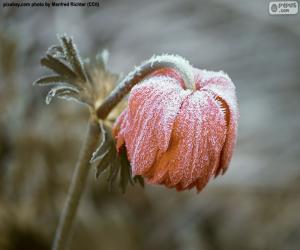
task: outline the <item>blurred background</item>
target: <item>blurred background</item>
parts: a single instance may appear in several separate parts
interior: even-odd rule
[[[73,37],[83,57],[94,56],[99,49],[107,48],[110,52],[109,68],[114,72],[126,74],[135,65],[155,54],[174,53],[184,56],[196,67],[227,72],[236,85],[240,108],[239,137],[235,153],[229,170],[224,176],[214,180],[199,194],[194,191],[178,192],[161,186],[130,187],[124,196],[118,189],[109,193],[104,179],[96,180],[94,168],[90,173],[88,185],[81,203],[75,227],[71,249],[78,250],[82,249],[133,250],[137,249],[208,250],[245,249],[298,250],[300,246],[300,42],[300,14],[292,16],[269,16],[268,11],[269,1],[261,0],[244,1],[224,0],[201,1],[197,0],[151,0],[100,0],[100,8],[4,8],[0,7],[0,250],[27,249],[50,249],[51,243],[60,212],[62,208],[73,169],[85,133],[88,111],[80,105],[59,100],[46,107],[44,99],[48,89],[31,86],[34,80],[46,73],[38,61],[50,45],[57,44],[56,34],[65,32]]]

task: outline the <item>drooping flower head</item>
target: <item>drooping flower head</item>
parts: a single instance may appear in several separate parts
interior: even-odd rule
[[[194,89],[187,88],[183,78],[176,69],[168,68],[163,68],[155,71],[144,79],[131,90],[128,101],[128,106],[117,120],[113,130],[117,143],[117,149],[126,146],[127,155],[132,167],[132,175],[142,175],[148,183],[162,184],[168,187],[174,187],[178,190],[190,189],[194,187],[200,192],[212,177],[224,173],[227,169],[233,153],[237,135],[238,110],[234,84],[226,73],[192,69]]]

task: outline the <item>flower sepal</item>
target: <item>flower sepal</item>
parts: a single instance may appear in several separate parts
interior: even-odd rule
[[[96,168],[96,178],[98,178],[103,174],[107,174],[107,181],[109,185],[110,191],[116,182],[117,182],[123,193],[125,193],[129,182],[131,185],[138,184],[144,188],[144,179],[140,176],[132,176],[131,166],[129,161],[127,157],[127,154],[125,146],[118,151],[116,149],[115,141],[111,133],[111,129],[100,121],[99,124],[101,132],[101,139],[98,147],[93,154],[91,159],[91,163],[95,164]]]

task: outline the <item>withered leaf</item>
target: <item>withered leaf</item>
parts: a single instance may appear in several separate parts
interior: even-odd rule
[[[129,182],[133,185],[137,183],[144,187],[144,179],[140,176],[136,176],[132,179],[131,168],[130,163],[127,157],[127,154],[125,146],[122,147],[119,152],[117,152],[115,142],[109,128],[100,122],[99,125],[101,130],[102,138],[97,149],[93,155],[91,162],[95,162],[99,161],[96,168],[96,177],[99,178],[100,174],[107,170],[108,176],[107,178],[109,186],[109,190],[111,190],[118,177],[119,181],[119,186],[124,194]]]
[[[75,45],[72,39],[73,38],[68,37],[65,35],[64,35],[60,37],[61,44],[63,48],[65,56],[66,56],[67,60],[71,65],[74,70],[82,81],[86,81],[85,73],[84,71],[83,64],[79,56]]]
[[[78,89],[71,87],[64,86],[60,86],[58,87],[52,88],[48,93],[46,99],[46,104],[48,104],[52,101],[53,97],[54,97],[67,98],[65,99],[72,98],[78,100],[76,101],[81,101],[80,98]]]
[[[143,188],[144,186],[144,180],[142,176],[138,175],[137,175],[133,178],[135,182],[135,183],[139,183]]]
[[[67,65],[58,59],[54,57],[51,55],[47,54],[45,58],[44,56],[41,60],[41,64],[46,67],[50,69],[54,72],[70,80],[72,80],[76,79],[77,76],[75,72]]]
[[[67,79],[62,76],[56,75],[52,75],[48,76],[42,77],[36,80],[33,84],[34,85],[45,86],[49,85],[53,85],[57,84],[57,85],[61,84],[65,84],[67,80]]]

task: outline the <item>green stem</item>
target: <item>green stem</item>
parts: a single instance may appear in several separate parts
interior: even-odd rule
[[[67,198],[60,218],[55,237],[52,250],[64,250],[68,242],[72,228],[73,222],[76,215],[77,210],[86,182],[88,174],[90,167],[90,160],[99,140],[99,135],[100,131],[98,122],[90,119],[88,126],[87,135],[78,160],[72,179],[69,189]]]
[[[136,84],[140,82],[149,75],[159,69],[166,68],[172,68],[178,71],[181,75],[185,83],[186,88],[195,89],[193,78],[192,66],[183,58],[179,56],[167,55],[163,55],[159,56],[155,56],[146,61],[136,68],[125,77],[103,102],[96,110],[97,117],[104,120],[108,115],[113,108],[125,97]]]

